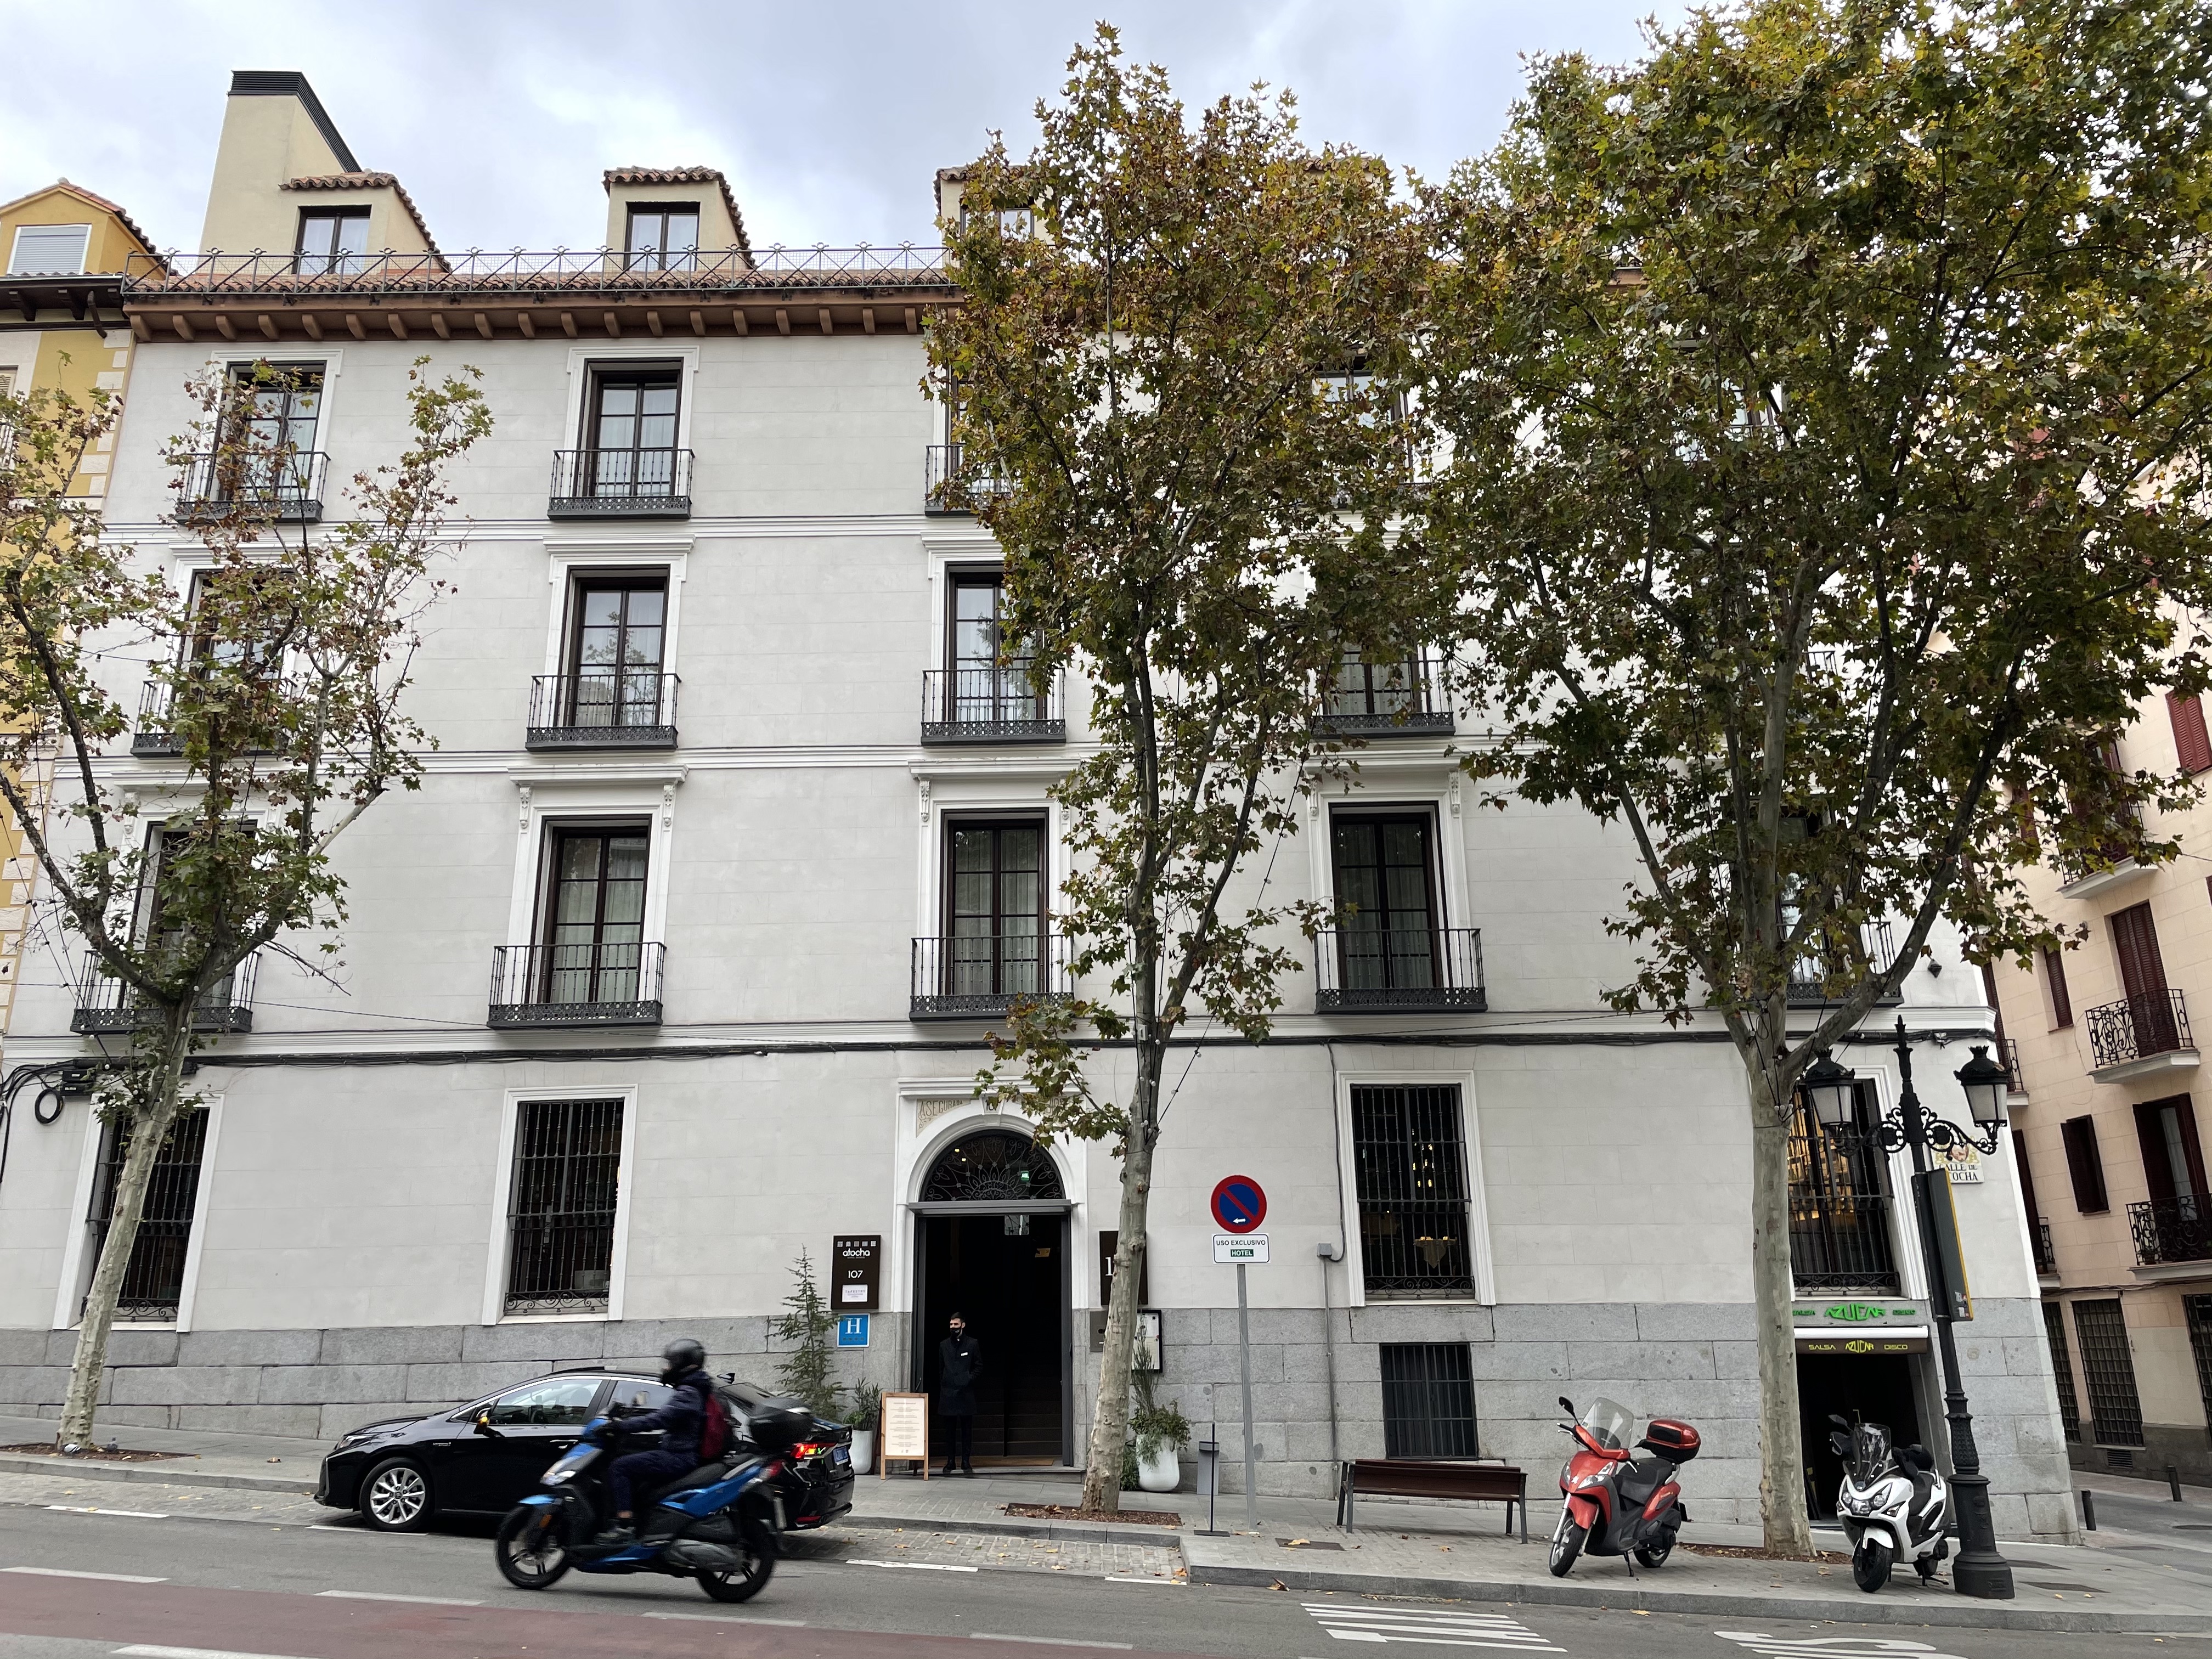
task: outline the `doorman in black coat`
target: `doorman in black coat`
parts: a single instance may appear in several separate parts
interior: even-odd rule
[[[982,1376],[982,1361],[980,1343],[968,1332],[963,1316],[956,1311],[949,1320],[949,1334],[940,1342],[939,1409],[947,1421],[948,1437],[943,1475],[952,1475],[957,1457],[962,1475],[972,1476],[973,1430],[976,1407],[975,1389]]]

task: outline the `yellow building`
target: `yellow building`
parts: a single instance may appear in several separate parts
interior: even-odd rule
[[[0,206],[0,393],[55,388],[82,398],[100,388],[120,396],[127,384],[135,339],[122,309],[120,288],[125,272],[161,264],[150,242],[121,207],[64,179]],[[8,1027],[36,868],[12,815],[0,805],[0,1033]],[[72,495],[105,497],[114,437],[112,431],[84,460],[70,484]]]

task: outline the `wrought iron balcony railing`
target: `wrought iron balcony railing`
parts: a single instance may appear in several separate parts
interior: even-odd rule
[[[1844,1291],[1896,1294],[1902,1287],[1893,1254],[1889,1196],[1879,1193],[1822,1192],[1793,1182],[1790,1194],[1791,1275],[1801,1294],[1819,1291]]]
[[[2145,993],[2086,1011],[2084,1017],[2091,1043],[2093,1071],[2194,1048],[2186,1013],[2184,994],[2178,988]]]
[[[534,677],[525,745],[532,750],[622,747],[667,748],[676,746],[678,677],[646,669],[592,670],[574,675]]]
[[[1459,1012],[1480,1012],[1487,1007],[1479,928],[1384,929],[1360,926],[1356,922],[1322,930],[1315,935],[1316,1010],[1322,1013]]]
[[[2146,1267],[2212,1260],[2212,1202],[2195,1195],[2181,1195],[2174,1198],[2130,1204],[2129,1218],[2138,1265]]]
[[[2003,1044],[2004,1062],[2007,1067],[2008,1089],[2011,1093],[2024,1094],[2027,1092],[2018,1040],[2007,1038]]]
[[[2036,1267],[2039,1274],[2055,1274],[2057,1271],[2051,1228],[2048,1219],[2039,1218],[2035,1224],[2034,1237]]]
[[[912,944],[910,1018],[918,1021],[1003,1018],[1016,1004],[1066,999],[1074,994],[1068,941],[1061,935],[1042,933],[1003,933],[915,938]]]
[[[975,498],[1006,494],[1012,486],[1000,473],[963,467],[962,444],[930,445],[926,451],[925,513],[939,515],[967,514]]]
[[[170,716],[173,705],[173,685],[165,681],[148,681],[142,688],[138,716],[133,730],[131,749],[132,755],[145,757],[167,757],[182,754],[182,738],[174,730]]]
[[[1391,663],[1346,662],[1323,691],[1321,705],[1310,723],[1315,735],[1372,738],[1449,735],[1455,727],[1449,702],[1437,692],[1437,664],[1424,653]]]
[[[193,455],[177,486],[177,518],[183,523],[205,522],[236,514],[278,522],[317,523],[322,519],[327,457],[323,452],[295,451],[281,453],[258,453],[218,451]]]
[[[629,518],[682,519],[690,517],[693,451],[673,447],[641,449],[581,449],[555,453],[547,517],[557,520]]]
[[[161,1011],[120,980],[104,973],[96,957],[88,957],[80,974],[70,1029],[77,1034],[131,1032],[161,1024]],[[253,994],[258,969],[258,954],[247,957],[228,977],[203,994],[193,1005],[190,1023],[194,1030],[205,1033],[246,1032],[252,1030]]]
[[[1024,668],[1012,666],[927,671],[925,676],[921,740],[927,744],[1001,743],[1059,743],[1066,740],[1061,677],[1055,673],[1042,690],[1036,689]]]
[[[661,1020],[665,945],[657,942],[603,942],[582,944],[496,947],[491,981],[488,1024],[494,1028],[635,1025],[658,1025]]]
[[[1793,963],[1786,997],[1790,1006],[1816,1006],[1830,1000],[1824,963],[1808,956]],[[1860,932],[1869,973],[1886,972],[1895,962],[1895,951],[1890,926],[1886,921],[1865,924]],[[1902,998],[1893,990],[1877,1000],[1877,1006],[1895,1006]],[[1848,970],[1848,964],[1839,963],[1834,965],[1840,970]],[[1838,988],[1848,991],[1848,985]]]

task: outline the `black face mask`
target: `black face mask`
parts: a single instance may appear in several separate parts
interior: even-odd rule
[[[683,1377],[688,1376],[690,1367],[671,1366],[662,1371],[659,1381],[663,1386],[673,1386]]]

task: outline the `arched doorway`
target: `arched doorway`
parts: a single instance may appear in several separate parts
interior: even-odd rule
[[[1069,1458],[1071,1265],[1067,1241],[1068,1199],[1054,1159],[1018,1128],[991,1126],[962,1136],[940,1152],[924,1176],[915,1204],[915,1374],[934,1398],[938,1391],[939,1346],[953,1312],[961,1312],[983,1350],[983,1382],[977,1394],[975,1443],[978,1466],[1053,1465]],[[947,1444],[943,1424],[933,1418],[933,1444]]]

